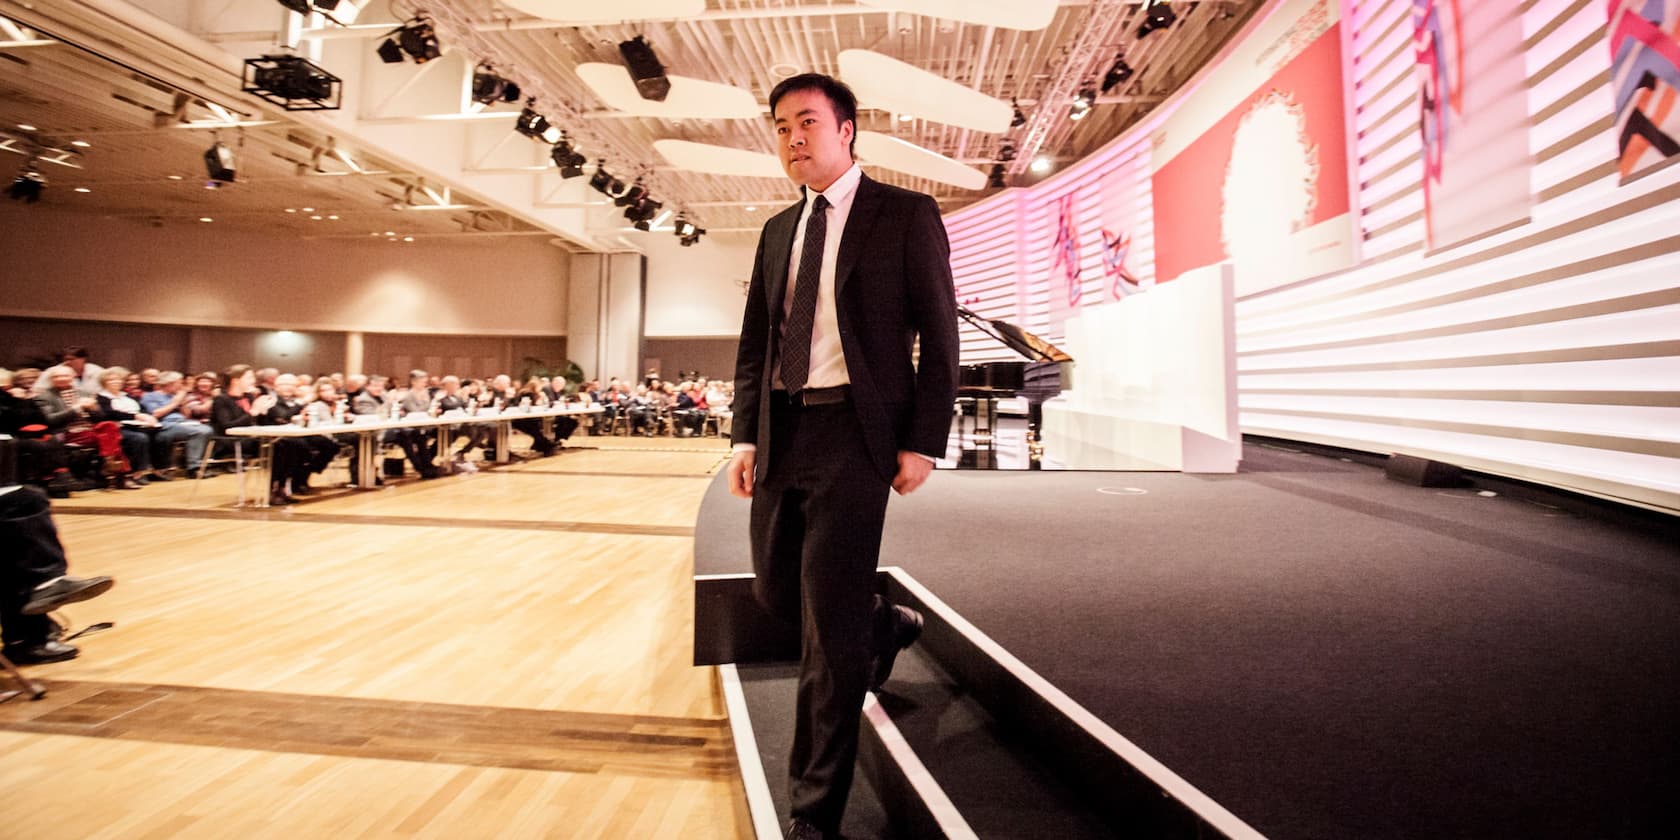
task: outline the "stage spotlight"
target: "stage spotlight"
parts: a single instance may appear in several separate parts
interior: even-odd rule
[[[1043,174],[1048,172],[1053,168],[1054,162],[1048,155],[1040,155],[1034,159],[1030,165],[1030,170],[1036,174]]]
[[[1094,106],[1096,97],[1095,91],[1089,88],[1081,90],[1075,98],[1070,110],[1069,119],[1076,121],[1082,120],[1089,115]]]
[[[1018,127],[1025,124],[1027,120],[1026,116],[1020,108],[1016,100],[1012,97],[1012,105],[1013,113],[1010,125],[1012,127]]]
[[[405,54],[418,65],[441,57],[441,49],[434,27],[429,18],[421,16],[411,20],[400,27],[389,32],[386,39],[378,49],[378,54],[385,63],[401,63]]]
[[[546,117],[534,109],[535,99],[528,100],[527,104],[516,120],[515,125],[516,132],[534,139],[543,139],[544,134],[548,132],[552,126]]]
[[[42,193],[46,186],[45,180],[39,173],[32,171],[24,171],[17,176],[8,189],[8,194],[12,199],[31,204],[38,202]]]
[[[340,0],[279,0],[280,4],[289,10],[306,15],[316,11],[339,26],[347,26],[354,22],[360,11],[357,2],[344,2]]]
[[[1017,151],[1014,145],[1006,143],[999,149],[998,160],[1005,163],[1013,161],[1017,155]]]
[[[563,179],[568,179],[583,175],[583,167],[586,162],[585,156],[575,150],[563,137],[560,142],[556,143],[551,151],[551,157],[558,168]]]
[[[1003,163],[995,163],[991,168],[989,175],[987,186],[988,189],[1004,188],[1007,186],[1005,180],[1005,168]]]
[[[597,161],[597,167],[595,173],[592,175],[589,183],[592,188],[607,195],[610,185],[616,181],[605,168],[605,164],[604,159]]]
[[[659,212],[662,207],[662,203],[644,195],[641,199],[626,208],[624,215],[626,219],[631,221],[637,230],[648,231],[651,227],[651,221]]]
[[[481,65],[474,72],[471,95],[473,100],[484,105],[490,105],[500,102],[512,103],[519,100],[521,92],[520,87],[512,81],[497,75],[489,65]]]
[[[619,43],[619,50],[642,98],[655,101],[664,101],[669,93],[670,84],[663,67],[650,45],[644,39],[642,35]]]
[[[1104,94],[1109,93],[1114,87],[1131,79],[1135,73],[1132,67],[1126,63],[1123,57],[1117,56],[1114,63],[1104,76],[1101,89]]]
[[[627,188],[620,194],[615,197],[614,203],[620,207],[625,207],[633,204],[639,201],[645,196],[647,192],[644,186],[639,181]]]
[[[697,243],[706,232],[705,230],[695,227],[690,235],[682,237],[679,241],[679,244],[684,247],[689,247]]]
[[[340,106],[342,83],[339,78],[301,56],[282,54],[277,54],[244,60],[242,75],[242,92],[252,93],[289,111],[320,110],[337,110]]]
[[[1148,4],[1145,8],[1145,21],[1138,26],[1137,37],[1142,38],[1157,30],[1169,27],[1176,21],[1176,14],[1170,6],[1168,0],[1145,0]]]
[[[673,233],[679,240],[680,246],[689,247],[696,243],[707,231],[698,227],[684,216],[679,215],[673,226]]]
[[[230,183],[236,181],[236,163],[233,151],[220,141],[216,141],[203,155],[209,177],[213,185],[219,182]]]

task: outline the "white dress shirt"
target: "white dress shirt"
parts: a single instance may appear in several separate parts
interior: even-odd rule
[[[825,211],[826,225],[812,335],[806,388],[826,388],[849,384],[849,378],[838,328],[835,298],[836,264],[842,237],[862,173],[855,163],[821,193],[809,191],[794,232],[783,304],[783,324],[791,308],[799,273],[807,226],[817,195],[823,195],[830,205]],[[773,375],[774,388],[783,389],[779,357]]]

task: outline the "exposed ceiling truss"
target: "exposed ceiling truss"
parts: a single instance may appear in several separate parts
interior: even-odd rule
[[[776,81],[798,72],[840,73],[841,53],[866,50],[1019,108],[1025,123],[993,133],[934,121],[909,110],[860,110],[859,129],[916,146],[984,173],[1012,146],[1011,185],[1043,177],[1024,170],[1028,150],[1060,163],[1076,159],[1121,133],[1182,85],[1252,16],[1262,0],[1175,1],[1176,25],[1139,37],[1145,4],[1131,0],[1056,0],[1043,29],[1023,30],[890,10],[876,2],[706,0],[704,11],[677,19],[568,24],[520,12],[536,0],[367,0],[351,27],[287,11],[274,0],[67,0],[47,5],[0,0],[0,129],[0,163],[48,140],[92,191],[81,199],[104,212],[197,219],[212,200],[221,219],[272,219],[303,236],[554,234],[576,249],[619,250],[637,237],[609,200],[586,186],[589,177],[562,180],[549,160],[549,147],[512,131],[521,103],[473,104],[469,92],[473,70],[482,61],[518,84],[581,152],[626,182],[638,179],[669,209],[682,209],[713,233],[757,231],[770,210],[797,197],[785,179],[681,170],[662,157],[654,142],[675,140],[764,154],[774,152],[765,102]],[[622,64],[616,45],[639,34],[647,39],[670,75],[741,89],[759,104],[756,118],[706,119],[639,116],[614,107],[580,75],[580,65]],[[286,47],[345,79],[343,111],[289,114],[237,91],[237,63]],[[436,25],[445,56],[422,65],[381,63],[373,51],[387,32],[423,11]],[[972,189],[876,165],[865,159],[866,169],[878,179],[933,194],[948,211],[983,197],[996,188]],[[245,144],[238,185],[204,191],[200,155],[213,139]],[[1095,86],[1118,55],[1137,73],[1101,96],[1086,120],[1067,120],[1072,91]],[[65,165],[53,186],[75,182]],[[347,223],[330,231],[315,221]],[[299,214],[306,207],[338,212]],[[64,146],[76,138],[91,148]]]

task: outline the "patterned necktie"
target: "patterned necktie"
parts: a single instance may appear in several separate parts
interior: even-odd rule
[[[804,387],[808,378],[812,337],[826,232],[826,210],[831,203],[820,193],[814,201],[806,229],[791,307],[783,326],[781,372],[783,384],[790,393],[796,393]]]

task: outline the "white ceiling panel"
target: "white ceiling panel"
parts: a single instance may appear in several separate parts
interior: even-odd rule
[[[751,92],[732,86],[669,74],[670,89],[665,101],[643,99],[626,67],[619,64],[592,62],[579,65],[575,72],[605,104],[614,109],[639,116],[669,119],[753,119],[762,116],[761,107]]]
[[[673,139],[662,139],[653,141],[654,148],[671,165],[680,169],[709,174],[744,177],[786,179],[786,175],[779,161],[774,155],[728,147]]]
[[[903,11],[934,18],[941,18],[1016,30],[1037,31],[1046,28],[1052,21],[1060,4],[1059,0],[858,0],[860,4],[888,10]]]
[[[864,130],[857,135],[857,155],[862,162],[964,189],[977,190],[985,188],[987,176],[980,171],[932,151],[892,136]]]
[[[1001,133],[1009,129],[1013,111],[1009,102],[992,97],[910,64],[870,50],[853,49],[841,52],[838,57],[840,76],[858,95],[860,107],[911,115],[917,118],[989,133]]]

